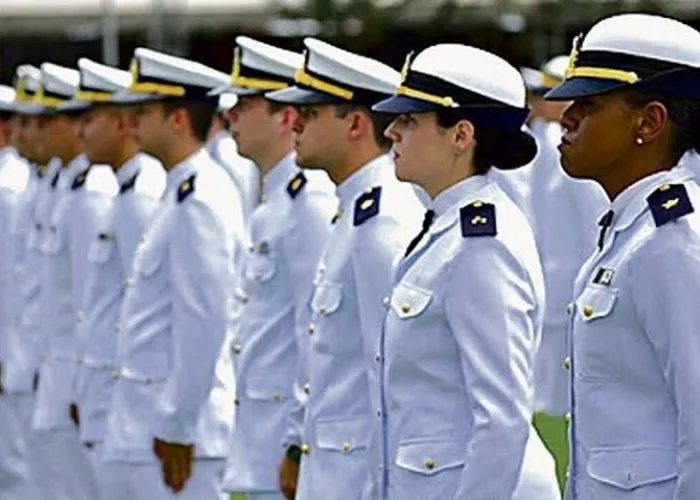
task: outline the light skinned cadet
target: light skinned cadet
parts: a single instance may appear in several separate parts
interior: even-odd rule
[[[95,498],[97,491],[91,467],[79,439],[77,415],[71,411],[80,345],[77,333],[81,319],[80,310],[86,282],[87,256],[92,238],[106,213],[111,199],[116,193],[116,181],[109,167],[102,165],[91,165],[83,150],[80,134],[80,122],[85,106],[71,100],[78,88],[79,74],[77,70],[48,63],[42,63],[42,85],[38,93],[39,102],[48,108],[42,145],[62,163],[55,185],[55,200],[46,221],[47,227],[39,244],[43,255],[41,306],[41,331],[44,341],[33,424],[45,444],[42,456],[47,473],[47,485],[54,498],[78,500]]]
[[[287,438],[288,454],[281,466],[282,488],[287,497],[299,500],[327,499],[352,500],[361,498],[370,482],[369,449],[380,422],[376,349],[384,311],[381,300],[390,290],[392,264],[419,228],[423,209],[412,186],[396,180],[393,162],[388,153],[389,141],[382,135],[389,119],[370,111],[371,105],[390,95],[399,82],[399,73],[383,63],[349,52],[316,39],[305,39],[305,62],[296,72],[294,86],[267,94],[269,100],[298,106],[299,116],[295,125],[297,161],[301,167],[325,170],[336,185],[339,206],[314,279],[314,291],[311,304],[312,316],[307,328],[308,356],[306,363],[308,393],[303,415],[293,414]],[[296,462],[300,457],[301,465],[296,487]]]
[[[113,391],[104,444],[106,467],[119,487],[111,490],[105,499],[195,499],[199,500],[222,499],[221,478],[234,416],[233,369],[220,354],[226,336],[234,279],[234,263],[241,244],[243,229],[239,194],[228,176],[212,159],[204,147],[215,106],[206,93],[228,81],[228,76],[196,62],[138,47],[132,61],[132,82],[126,95],[143,94],[144,100],[137,108],[137,136],[141,149],[160,160],[167,172],[165,193],[135,252],[119,319],[121,328],[117,346],[118,379]]]
[[[421,231],[414,238],[397,268],[378,347],[381,368],[382,424],[382,449],[380,467],[375,467],[381,500],[495,499],[554,500],[560,497],[553,462],[532,425],[534,385],[534,360],[540,338],[544,308],[544,284],[534,237],[524,214],[486,174],[491,168],[514,169],[531,162],[537,150],[535,139],[521,129],[528,114],[525,86],[517,70],[500,57],[477,48],[455,44],[440,44],[425,49],[412,60],[409,54],[396,94],[372,109],[396,116],[385,134],[393,140],[397,178],[419,184],[431,198]],[[465,63],[455,67],[455,59]]]
[[[254,162],[262,180],[262,202],[254,211],[248,225],[249,247],[242,255],[235,291],[234,313],[229,351],[223,354],[232,357],[237,379],[236,420],[224,481],[226,491],[246,494],[248,500],[284,500],[278,477],[278,467],[286,452],[284,445],[289,418],[299,399],[303,399],[305,386],[304,357],[311,312],[310,301],[315,271],[330,230],[337,203],[333,185],[324,171],[303,171],[296,163],[293,128],[297,117],[297,110],[291,105],[270,102],[263,96],[266,92],[291,86],[295,72],[302,63],[302,56],[246,37],[237,37],[230,86],[225,89],[239,97],[227,116],[240,154]]]
[[[80,84],[74,100],[89,104],[83,116],[81,133],[86,155],[91,163],[109,165],[115,172],[119,186],[119,191],[97,231],[92,234],[87,260],[86,284],[80,311],[81,321],[78,331],[81,355],[76,382],[74,400],[80,423],[80,437],[93,469],[100,494],[115,488],[114,479],[103,467],[103,444],[109,407],[115,382],[117,350],[117,340],[121,330],[119,315],[127,279],[131,272],[135,252],[146,226],[157,207],[165,187],[165,172],[160,162],[148,154],[141,152],[134,133],[133,122],[134,104],[115,103],[115,95],[125,90],[131,83],[131,75],[127,72],[82,58],[78,61]]]

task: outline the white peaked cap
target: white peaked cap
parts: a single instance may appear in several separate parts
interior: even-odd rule
[[[373,59],[350,52],[314,38],[306,38],[304,42],[306,49],[304,63],[295,74],[295,86],[265,95],[270,99],[279,102],[293,104],[310,104],[328,102],[349,102],[369,106],[392,94],[400,79],[400,74],[388,65]]]

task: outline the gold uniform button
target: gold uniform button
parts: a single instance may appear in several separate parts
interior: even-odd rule
[[[311,323],[308,328],[308,331],[309,335],[313,335],[315,332],[315,324]]]
[[[566,371],[569,371],[571,368],[571,359],[570,357],[566,357],[563,362],[563,366]]]
[[[573,313],[574,307],[572,303],[568,303],[566,307],[566,312],[569,316],[570,315]]]
[[[411,310],[411,305],[406,303],[401,305],[401,311],[405,314],[410,312]]]
[[[278,392],[276,393],[274,393],[272,397],[274,398],[272,399],[278,402],[282,400],[282,394]]]
[[[430,458],[425,461],[425,466],[428,470],[432,470],[435,468],[436,464],[435,460],[431,458]]]
[[[235,354],[240,354],[242,351],[242,346],[240,344],[236,344],[233,349]]]
[[[347,442],[343,442],[341,448],[342,446],[342,451],[345,453],[349,452],[351,449],[351,443]]]
[[[571,422],[571,413],[566,413],[564,417],[565,422],[568,424]]]
[[[307,456],[310,452],[310,446],[307,444],[305,443],[301,445],[300,449],[303,454],[307,454]]]
[[[310,392],[311,388],[309,383],[305,383],[303,389],[304,391],[307,395],[311,393]]]
[[[592,316],[594,312],[594,311],[592,307],[593,306],[587,305],[583,307],[583,312],[584,316],[588,318]]]
[[[237,397],[235,400],[234,398],[234,405],[236,406],[240,406],[240,401]]]
[[[381,355],[380,353],[376,353],[375,356],[375,360],[378,364],[381,360]]]

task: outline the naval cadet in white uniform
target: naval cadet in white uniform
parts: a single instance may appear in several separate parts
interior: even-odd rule
[[[30,170],[28,165],[11,142],[12,127],[16,121],[16,92],[12,87],[0,86],[0,241],[2,245],[0,249],[0,356],[2,368],[22,353],[16,346],[16,338],[13,321],[15,317],[16,305],[19,296],[16,292],[17,281],[14,266],[22,249],[14,235],[19,205],[29,184],[30,178]],[[19,410],[25,399],[25,394],[8,391],[0,379],[0,424],[3,430],[0,436],[0,498],[11,500],[24,496],[31,480],[27,449],[25,426],[20,419]],[[0,375],[4,375],[1,368]]]
[[[217,108],[210,127],[206,146],[213,159],[224,169],[236,186],[239,191],[242,202],[243,219],[246,224],[255,208],[260,200],[260,174],[254,163],[248,159],[241,156],[229,129],[229,122],[228,113],[235,105],[237,101],[236,93],[222,92],[218,97]]]
[[[512,169],[530,163],[536,152],[536,142],[521,128],[528,114],[525,87],[518,71],[501,58],[477,48],[453,44],[432,46],[405,63],[404,77],[394,96],[374,106],[373,110],[397,115],[385,134],[393,140],[397,177],[420,184],[432,200],[421,229],[397,266],[378,349],[381,375],[383,465],[376,470],[383,500],[490,500],[494,499],[553,500],[559,497],[553,461],[531,424],[533,409],[533,365],[541,330],[544,307],[544,284],[534,238],[525,216],[495,183],[484,176],[490,168]],[[457,69],[452,61],[463,61]]]
[[[205,94],[228,81],[228,76],[204,65],[139,47],[133,56],[131,93],[143,93],[146,100],[137,107],[137,135],[141,148],[161,160],[168,174],[164,196],[137,249],[122,306],[118,344],[119,379],[114,388],[103,452],[112,476],[118,479],[119,488],[113,489],[107,499],[223,499],[220,481],[229,442],[234,410],[233,369],[225,356],[216,364],[225,339],[233,287],[235,255],[241,244],[243,227],[238,192],[226,173],[211,159],[204,146],[215,105]]]
[[[294,454],[302,453],[296,500],[353,500],[361,498],[370,477],[368,451],[379,422],[377,413],[379,400],[375,354],[383,313],[381,299],[390,290],[392,262],[403,250],[418,229],[423,208],[410,185],[396,180],[392,159],[388,155],[389,141],[382,135],[389,118],[370,112],[370,106],[391,94],[399,80],[399,73],[382,63],[338,48],[316,39],[305,39],[305,63],[295,73],[295,86],[266,95],[272,101],[297,104],[300,115],[295,126],[297,161],[303,167],[326,170],[337,186],[339,205],[330,236],[316,272],[311,308],[313,313],[307,332],[309,348],[307,364],[309,394],[304,413],[301,436],[295,436],[293,419],[288,434],[289,454],[282,467],[283,490],[291,499],[294,485],[288,470],[294,470]]]
[[[81,356],[75,391],[75,401],[80,423],[80,437],[90,460],[100,493],[113,487],[114,478],[102,468],[102,450],[108,410],[115,380],[117,341],[120,330],[118,318],[127,276],[131,273],[134,254],[146,226],[158,204],[165,187],[165,172],[161,164],[153,157],[140,151],[133,131],[133,104],[115,103],[115,94],[124,90],[131,84],[131,74],[81,57],[78,63],[81,79],[76,99],[90,104],[83,117],[82,136],[86,154],[91,162],[108,165],[115,171],[119,185],[119,195],[115,197],[98,231],[93,234],[88,253],[85,292],[82,298],[80,313],[82,318],[78,331]]]
[[[573,101],[561,119],[565,132],[560,145],[562,167],[570,176],[599,182],[612,201],[601,219],[596,250],[579,271],[570,312],[570,352],[563,365],[571,374],[570,474],[567,490],[568,500],[696,500],[700,493],[700,413],[699,308],[693,303],[700,294],[700,190],[689,171],[676,165],[685,152],[700,148],[700,32],[676,20],[644,14],[625,14],[605,18],[575,40],[565,81],[547,94],[547,99]]]
[[[79,441],[77,416],[71,411],[74,385],[80,346],[77,335],[81,302],[85,290],[86,262],[93,235],[97,230],[116,191],[116,181],[109,167],[102,165],[92,166],[82,150],[79,127],[84,105],[70,100],[78,89],[79,71],[44,62],[41,67],[42,73],[41,102],[51,110],[44,129],[44,144],[61,162],[61,171],[56,183],[56,200],[47,219],[48,226],[40,244],[44,259],[43,268],[41,328],[45,337],[45,357],[40,367],[39,384],[33,424],[45,442],[50,444],[44,451],[43,460],[47,463],[48,484],[55,499],[94,499],[97,495],[91,468]]]
[[[32,417],[34,412],[40,355],[44,348],[44,337],[41,333],[40,321],[43,314],[41,299],[43,257],[39,245],[46,227],[55,196],[60,160],[51,158],[48,150],[44,146],[43,129],[46,119],[44,115],[48,110],[36,98],[41,85],[41,71],[35,67],[27,64],[18,66],[15,74],[16,108],[21,120],[17,141],[20,151],[32,164],[33,174],[28,187],[24,192],[17,208],[12,236],[18,248],[17,259],[13,265],[17,287],[16,299],[11,306],[11,328],[7,331],[6,344],[13,354],[3,360],[2,370],[3,386],[10,400],[15,404],[27,447],[30,476],[26,492],[18,498],[39,499],[51,495],[50,474],[46,468],[44,446],[50,446],[32,426]]]
[[[242,254],[236,287],[230,349],[225,355],[232,356],[237,379],[236,420],[224,481],[225,491],[247,493],[248,500],[284,500],[278,477],[278,468],[286,451],[283,445],[290,415],[296,404],[296,396],[304,396],[305,380],[303,362],[310,314],[310,301],[315,271],[330,230],[337,203],[333,184],[324,171],[303,171],[296,163],[293,127],[298,113],[293,106],[269,102],[264,96],[266,92],[292,85],[295,71],[302,64],[302,56],[246,37],[237,37],[231,85],[225,90],[238,95],[238,101],[228,114],[240,154],[254,161],[262,179],[262,202],[254,211],[248,226],[249,248]]]

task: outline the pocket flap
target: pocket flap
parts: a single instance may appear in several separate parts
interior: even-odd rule
[[[317,421],[315,430],[316,442],[317,447],[321,449],[337,451],[345,453],[349,453],[355,450],[363,449],[367,448],[370,437],[371,429],[371,418],[363,416],[361,417],[355,417],[327,420],[321,420]]]
[[[608,316],[612,311],[617,298],[617,290],[599,286],[588,285],[576,301],[578,312],[583,321],[591,321]]]
[[[399,283],[394,289],[391,300],[391,306],[399,318],[406,319],[418,316],[426,310],[432,298],[432,292],[428,291],[407,283]]]
[[[653,448],[641,448],[637,449],[591,449],[586,471],[590,477],[606,484],[625,490],[631,490],[640,487],[670,480],[677,477],[677,454],[675,449]]]
[[[246,278],[256,282],[265,282],[270,280],[275,275],[276,267],[276,263],[273,257],[267,253],[266,254],[252,253],[247,256],[244,265],[244,271]]]
[[[342,301],[342,285],[325,282],[318,285],[315,288],[312,300],[312,310],[321,315],[327,315],[336,311],[339,307]]]
[[[252,378],[247,381],[244,393],[247,399],[255,401],[284,402],[290,398],[291,388],[286,386],[292,383],[279,382],[266,378]]]
[[[466,445],[459,446],[457,442],[453,440],[443,440],[424,440],[412,442],[407,442],[399,444],[396,459],[396,466],[409,471],[427,475],[434,475],[446,470],[464,466],[464,456],[466,453]]]

